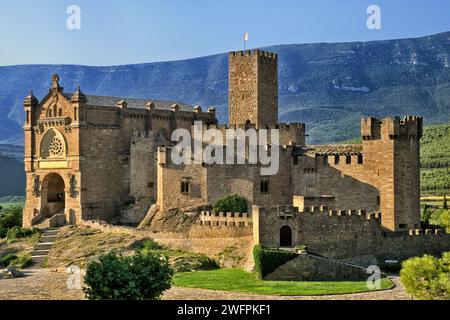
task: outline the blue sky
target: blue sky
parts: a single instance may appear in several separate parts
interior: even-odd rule
[[[279,44],[321,42],[362,41],[423,36],[450,30],[450,0],[344,0],[192,0],[18,0],[10,1],[2,0],[0,6],[0,65],[29,64],[35,63],[60,64],[111,65],[183,59],[242,49],[242,34],[249,31],[248,47],[258,47]],[[373,3],[381,7],[382,30],[370,30],[366,27],[367,7]],[[70,30],[66,28],[67,7],[73,4],[81,8],[81,30]]]

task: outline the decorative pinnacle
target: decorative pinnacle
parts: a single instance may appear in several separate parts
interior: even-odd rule
[[[57,91],[62,92],[63,90],[63,88],[59,85],[59,81],[60,79],[58,74],[53,74],[51,78],[52,82],[52,85],[51,89]]]

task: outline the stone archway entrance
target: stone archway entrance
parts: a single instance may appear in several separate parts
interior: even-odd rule
[[[42,188],[41,201],[41,211],[48,217],[52,216],[64,210],[65,208],[65,184],[63,179],[60,175],[55,173],[51,173],[46,176],[43,182]]]
[[[292,229],[288,226],[283,226],[280,230],[280,247],[292,247]]]

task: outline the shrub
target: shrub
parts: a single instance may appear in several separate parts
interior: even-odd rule
[[[292,252],[273,250],[266,249],[259,245],[256,245],[253,249],[253,254],[255,266],[255,270],[260,276],[262,278],[273,272],[280,266],[284,264],[298,256],[298,254]]]
[[[22,224],[22,208],[20,207],[12,207],[7,209],[3,209],[0,213],[0,228],[10,229],[17,226],[21,226]]]
[[[6,237],[8,242],[9,243],[13,242],[18,239],[32,236],[36,234],[41,234],[42,232],[40,229],[36,228],[24,228],[16,226],[8,230]]]
[[[163,249],[163,247],[157,242],[152,239],[147,239],[141,244],[140,249],[142,251],[146,253],[150,251],[159,250]]]
[[[246,198],[241,196],[242,195],[234,194],[218,200],[214,206],[214,211],[217,212],[233,212],[244,213],[248,211],[248,204]]]
[[[440,216],[441,221],[441,225],[444,227],[445,227],[447,233],[450,233],[450,210],[443,210]]]
[[[0,265],[3,267],[8,267],[12,262],[18,258],[18,256],[14,254],[7,254],[0,262],[1,262]]]
[[[193,254],[185,256],[174,257],[171,263],[172,269],[173,267],[174,272],[189,272],[201,270],[212,270],[220,268],[220,267],[216,261],[204,255],[198,254]]]
[[[9,229],[0,226],[0,238],[5,238],[7,234],[8,230]]]
[[[22,254],[18,256],[14,254],[9,254],[3,258],[0,262],[0,266],[4,267],[8,267],[12,266],[23,269],[29,267],[33,264],[31,256],[28,254]]]
[[[439,259],[432,256],[426,255],[422,257],[417,257],[404,261],[400,273],[401,281],[405,288],[406,292],[410,294],[414,297],[421,300],[446,299],[450,299],[450,253],[444,253],[442,259]]]
[[[82,288],[89,300],[130,300],[159,299],[163,292],[171,287],[173,272],[169,265],[167,259],[163,258],[156,254],[150,253],[145,254],[139,251],[132,256],[125,257],[112,252],[99,258],[99,262],[92,262],[88,265],[84,281],[87,287]]]

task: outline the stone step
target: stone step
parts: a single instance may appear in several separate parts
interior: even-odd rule
[[[40,243],[36,244],[36,245],[34,249],[37,250],[50,250],[53,244],[53,243],[48,244],[44,243]]]
[[[33,250],[31,253],[32,257],[33,256],[48,255],[49,251],[50,250]]]
[[[54,235],[58,234],[59,231],[58,230],[50,229],[46,229],[42,231],[44,231],[44,234]]]
[[[42,236],[41,237],[41,238],[39,242],[42,243],[54,243],[56,241],[57,237],[52,235],[53,236],[48,236],[44,235]]]
[[[37,267],[39,267],[43,265],[43,264],[46,260],[47,256],[35,256],[37,257],[32,257],[32,261],[33,261],[35,269]]]

